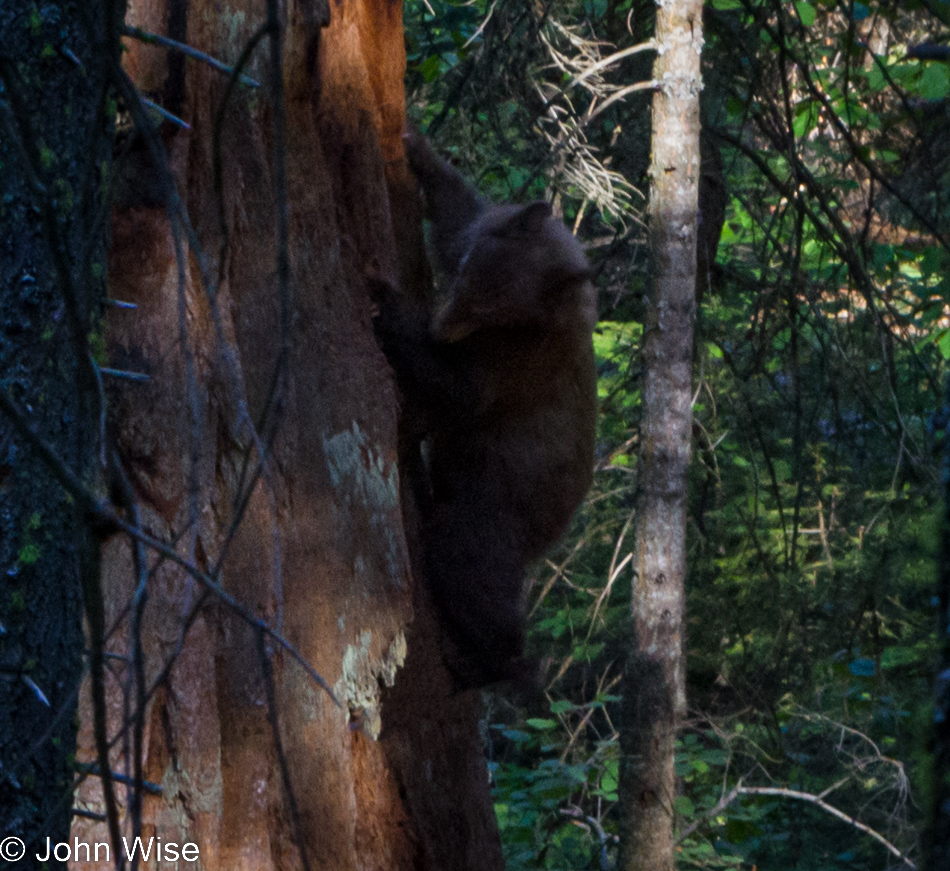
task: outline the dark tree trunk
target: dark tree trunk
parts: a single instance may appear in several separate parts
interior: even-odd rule
[[[685,710],[683,637],[687,488],[692,422],[692,356],[696,274],[697,200],[700,171],[699,134],[700,52],[702,45],[701,0],[673,0],[657,7],[656,40],[660,48],[653,75],[660,85],[653,100],[653,149],[649,218],[654,277],[644,327],[643,357],[645,365],[641,434],[635,568],[632,611],[633,643],[624,677],[621,752],[622,868],[626,871],[671,871],[675,867],[674,816],[674,752],[678,724]]]
[[[77,695],[83,661],[83,586],[90,605],[98,582],[98,546],[76,500],[68,496],[23,429],[27,425],[75,476],[95,488],[100,404],[90,346],[100,331],[98,316],[104,295],[107,220],[101,180],[111,161],[113,113],[106,104],[112,64],[118,57],[117,22],[122,19],[114,1],[42,3],[0,2],[0,356],[0,386],[5,402],[0,418],[0,712],[0,838],[22,838],[30,857],[45,839],[66,840],[71,822]],[[15,859],[16,845],[7,841],[2,860]]]
[[[946,385],[943,461],[944,510],[942,530],[941,553],[938,575],[938,656],[934,703],[933,739],[934,770],[933,791],[927,829],[924,834],[925,855],[929,871],[940,871],[950,868],[950,377]]]

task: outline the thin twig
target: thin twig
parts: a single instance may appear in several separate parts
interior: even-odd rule
[[[142,97],[142,103],[147,107],[160,116],[164,120],[168,121],[181,129],[188,131],[192,129],[190,124],[160,105],[149,99]]]
[[[111,774],[112,779],[118,783],[139,785],[141,789],[149,794],[158,796],[163,794],[163,789],[161,785],[143,779],[140,784],[136,784],[135,780],[113,770]],[[100,777],[100,768],[96,765],[81,763],[77,763],[76,766],[77,771],[88,776]]]
[[[676,838],[677,845],[683,844],[703,823],[719,814],[735,800],[738,795],[741,788],[741,779],[736,786],[722,795],[719,801],[713,807],[708,809],[694,819],[692,823],[680,831]]]
[[[291,642],[265,622],[251,613],[213,579],[175,551],[171,546],[127,522],[116,513],[108,502],[92,495],[68,467],[32,428],[25,417],[4,391],[0,391],[0,408],[12,422],[17,432],[36,452],[60,483],[76,500],[94,526],[124,532],[181,567],[200,583],[212,594],[253,628],[261,629],[291,655],[311,678],[328,694],[338,708],[342,706],[329,686]]]
[[[103,375],[138,382],[146,382],[150,380],[147,374],[114,369],[107,367],[99,367],[99,372]]]
[[[583,82],[589,77],[622,59],[642,52],[656,49],[656,44],[652,39],[645,42],[620,50],[594,63],[577,75],[565,86],[565,91]]]
[[[123,34],[147,44],[157,45],[172,50],[177,51],[193,59],[200,61],[217,70],[229,75],[233,74],[234,70],[227,65],[213,57],[192,47],[162,35],[152,33],[130,25],[125,25],[122,29]],[[240,83],[256,88],[260,87],[260,83],[247,75],[241,74]]]
[[[37,138],[32,128],[30,109],[24,97],[20,75],[10,58],[0,49],[0,74],[7,100],[0,102],[0,108],[10,136],[21,156],[24,178],[36,197],[66,313],[78,367],[77,385],[80,391],[99,400],[99,418],[105,418],[101,379],[89,348],[89,303],[76,281],[62,224],[55,203],[43,181],[43,172]],[[111,775],[106,737],[106,703],[104,679],[104,600],[99,571],[98,548],[94,542],[83,540],[79,549],[82,600],[92,648],[90,658],[93,729],[96,752],[103,771],[102,783],[111,839],[118,846],[120,833],[118,807]],[[4,391],[0,391],[0,407],[15,411],[13,426],[27,441],[39,441],[47,451],[39,453],[44,462],[56,456],[26,422]],[[76,480],[76,476],[57,460],[53,463]],[[124,867],[124,860],[119,856],[119,868]],[[50,466],[54,477],[59,477],[56,469]]]

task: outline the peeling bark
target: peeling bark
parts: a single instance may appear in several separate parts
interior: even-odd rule
[[[142,633],[147,685],[159,684],[143,716],[144,772],[162,793],[143,796],[142,835],[198,844],[203,869],[494,869],[502,866],[473,697],[453,697],[438,652],[431,607],[412,578],[413,509],[397,470],[397,403],[390,371],[373,338],[367,282],[382,280],[416,297],[425,293],[420,212],[402,151],[404,47],[400,4],[389,0],[348,0],[328,6],[301,1],[286,3],[283,54],[290,299],[282,301],[276,225],[274,118],[267,39],[261,41],[245,71],[264,87],[234,90],[220,130],[226,250],[214,186],[215,116],[227,82],[218,72],[188,60],[179,81],[165,51],[133,44],[126,64],[140,88],[168,98],[180,92],[182,116],[192,128],[164,135],[171,168],[201,247],[179,258],[173,209],[134,202],[114,211],[109,291],[139,308],[110,312],[107,328],[111,359],[149,374],[149,382],[124,386],[111,397],[116,433],[145,527],[220,581],[222,589],[291,643],[329,685],[340,706],[272,635],[243,619],[177,565],[152,555]],[[263,0],[221,4],[197,0],[155,0],[135,6],[135,25],[158,30],[174,19],[187,43],[232,65],[267,14]],[[110,733],[115,734],[129,711],[126,657],[133,645],[126,606],[136,580],[128,541],[116,536],[103,550],[104,574],[116,678],[111,685]],[[103,823],[77,819],[72,835],[91,842],[107,840]],[[88,778],[77,799],[85,809],[101,813],[99,780]],[[269,449],[264,471],[250,489],[249,476],[262,441]],[[132,771],[128,743],[116,743],[112,768]],[[87,714],[80,743],[87,759],[92,749]],[[290,343],[287,370],[277,370],[286,338]]]

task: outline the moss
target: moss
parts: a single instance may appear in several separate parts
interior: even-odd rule
[[[73,211],[75,204],[75,194],[72,186],[65,178],[57,178],[53,185],[56,204],[61,217],[66,218]]]
[[[41,555],[41,551],[38,545],[34,542],[28,542],[21,547],[17,559],[21,565],[30,566],[35,565],[38,561]]]
[[[101,366],[106,365],[108,361],[108,355],[104,336],[101,328],[89,334],[87,339],[89,344],[90,351],[96,363]]]

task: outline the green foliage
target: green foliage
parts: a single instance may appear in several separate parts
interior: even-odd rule
[[[680,792],[674,798],[681,868],[873,869],[901,863],[884,845],[828,810],[851,816],[913,859],[930,778],[926,741],[935,639],[934,569],[940,519],[938,468],[941,392],[950,353],[950,145],[950,66],[908,57],[908,46],[947,39],[950,5],[716,0],[707,4],[704,171],[720,184],[724,217],[716,261],[698,313],[687,630],[689,718],[677,747]],[[546,664],[545,701],[526,710],[498,705],[489,715],[488,748],[498,818],[510,868],[610,868],[616,862],[618,781],[617,691],[627,640],[636,478],[643,270],[641,233],[586,212],[576,190],[557,181],[539,126],[546,106],[531,102],[546,82],[538,38],[544,25],[503,5],[407,4],[412,111],[493,197],[523,195],[542,178],[591,241],[590,256],[602,287],[602,320],[595,334],[601,406],[596,483],[565,546],[536,572],[530,650]],[[592,144],[634,183],[641,181],[648,152],[643,102],[619,100],[585,130]],[[550,16],[624,49],[649,33],[651,4],[563,2],[550,8]],[[648,77],[648,62],[630,57],[612,71],[626,83]],[[709,200],[701,204],[704,220],[717,213]]]
[[[618,765],[615,740],[607,740],[572,759],[570,743],[564,740],[573,726],[598,713],[611,698],[603,695],[581,709],[564,700],[550,703],[550,718],[527,718],[524,729],[513,729],[497,723],[491,727],[493,745],[500,745],[496,752],[505,759],[490,764],[496,802],[495,807],[504,843],[508,868],[576,868],[599,867],[601,856],[614,849],[614,838],[604,830],[598,811],[617,801]]]
[[[18,554],[18,563],[24,566],[30,566],[35,564],[39,559],[41,551],[38,545],[34,542],[27,542],[21,548]]]
[[[472,43],[477,37],[477,29],[483,15],[481,4],[455,6],[441,3],[439,13],[434,15],[429,4],[421,3],[407,3],[405,11],[407,26],[407,75],[411,78],[418,77],[425,83],[430,83],[457,65],[464,58]],[[418,31],[424,32],[426,39],[415,36]]]
[[[42,550],[34,535],[41,529],[42,521],[40,512],[33,512],[24,525],[24,530],[18,552],[16,566],[13,573],[18,572],[20,568],[34,566],[39,560],[42,554]]]

